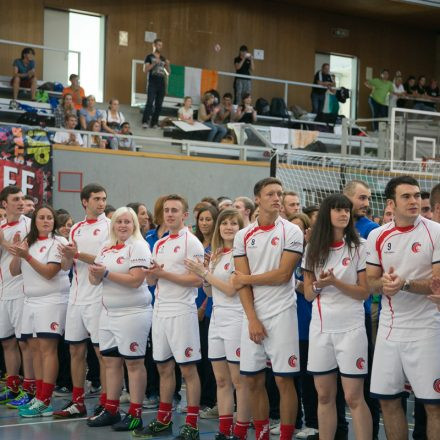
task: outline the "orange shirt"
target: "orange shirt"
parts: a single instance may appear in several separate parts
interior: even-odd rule
[[[71,94],[73,97],[73,103],[75,107],[75,109],[80,110],[81,110],[83,106],[82,103],[84,97],[85,99],[85,93],[83,88],[79,86],[79,90],[74,91],[71,87],[65,87],[63,90],[63,96],[67,94]]]

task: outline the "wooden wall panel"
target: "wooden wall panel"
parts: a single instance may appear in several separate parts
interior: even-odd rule
[[[236,56],[239,46],[244,43],[251,48],[265,49],[265,61],[256,61],[256,75],[310,82],[313,77],[315,52],[331,52],[357,56],[360,61],[360,77],[359,116],[369,116],[367,103],[368,91],[363,85],[366,66],[373,67],[376,76],[382,67],[387,67],[393,72],[400,69],[405,75],[412,73],[430,76],[436,74],[436,32],[396,24],[308,9],[275,1],[253,0],[225,0],[220,3],[191,0],[106,0],[22,0],[18,2],[0,2],[0,38],[14,39],[41,43],[43,36],[43,7],[63,9],[73,8],[107,15],[105,99],[117,96],[124,104],[130,101],[131,71],[131,62],[133,58],[143,59],[152,46],[144,42],[144,32],[148,30],[156,32],[165,42],[164,52],[173,63],[229,71],[233,70],[232,60]],[[289,90],[289,101],[310,109],[310,89],[296,87]],[[282,87],[255,82],[253,93],[254,97],[284,96]],[[0,52],[0,75],[9,72],[11,60],[18,51],[3,48]],[[333,26],[350,29],[350,38],[336,39],[330,34]],[[129,31],[129,46],[124,48],[118,45],[118,30]],[[232,80],[221,80],[221,93],[232,87]],[[218,53],[214,51],[214,46],[218,42],[223,49]],[[138,85],[140,91],[144,87],[145,81],[140,79]]]

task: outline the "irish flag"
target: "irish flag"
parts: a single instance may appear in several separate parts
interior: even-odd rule
[[[199,102],[201,96],[207,91],[213,89],[217,89],[218,85],[218,75],[217,71],[183,66],[175,65],[171,65],[171,74],[169,78],[168,89],[168,95],[170,96],[182,98],[185,96],[191,96],[195,102]]]

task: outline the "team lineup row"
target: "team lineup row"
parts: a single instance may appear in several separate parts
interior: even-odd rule
[[[358,235],[352,213],[353,205],[345,195],[333,194],[322,202],[314,227],[305,236],[299,227],[280,217],[283,184],[273,177],[256,183],[253,191],[259,211],[257,220],[243,228],[243,219],[235,209],[223,209],[216,221],[209,263],[203,245],[184,224],[188,217],[188,202],[178,194],[164,197],[163,220],[168,232],[150,249],[141,234],[136,213],[129,207],[118,208],[110,221],[104,214],[107,195],[104,188],[95,184],[87,185],[80,194],[87,218],[72,227],[69,241],[55,234],[57,217],[51,206],[38,207],[31,221],[23,215],[23,195],[18,187],[3,188],[0,199],[7,216],[0,229],[2,284],[0,300],[0,332],[8,375],[6,391],[0,397],[5,403],[16,399],[19,393],[20,346],[24,379],[21,385],[28,397],[18,409],[21,417],[53,416],[58,417],[84,416],[85,343],[90,336],[100,360],[102,391],[98,408],[86,423],[91,427],[112,425],[114,430],[133,431],[133,435],[144,438],[172,435],[172,403],[175,386],[174,367],[177,362],[185,379],[187,396],[187,418],[176,438],[199,439],[197,424],[200,396],[200,383],[195,364],[201,359],[199,330],[196,304],[197,288],[202,286],[214,303],[209,332],[209,356],[217,379],[220,422],[216,439],[246,438],[251,416],[258,439],[269,439],[268,403],[264,378],[265,365],[270,361],[280,395],[280,439],[292,439],[298,402],[293,379],[300,371],[300,359],[296,291],[312,303],[307,369],[313,375],[318,396],[319,439],[333,440],[336,429],[335,401],[337,372],[341,375],[345,398],[353,417],[356,439],[373,439],[372,417],[364,398],[363,382],[369,371],[364,305],[370,293],[382,294],[382,305],[371,379],[371,392],[381,403],[388,438],[407,438],[407,427],[400,401],[407,379],[427,412],[427,439],[433,439],[440,428],[440,350],[436,350],[440,327],[440,313],[435,304],[440,296],[440,225],[420,217],[420,187],[410,175],[391,179],[384,192],[394,214],[394,221],[371,231],[366,241]],[[71,347],[73,398],[62,410],[54,412],[50,404],[58,367],[57,352],[58,339],[62,334]],[[152,331],[153,355],[161,378],[158,416],[143,428],[141,409],[147,380],[144,359],[150,327]],[[123,378],[122,362],[126,363],[130,386],[130,410],[121,420],[119,401]],[[234,387],[237,401],[237,421],[233,425]],[[147,286],[155,286],[155,306]]]

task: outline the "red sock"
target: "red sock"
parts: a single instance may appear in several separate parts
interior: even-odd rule
[[[22,387],[23,391],[30,395],[35,395],[36,389],[36,380],[34,379],[28,379],[24,378],[23,380]]]
[[[117,400],[110,400],[108,399],[106,400],[105,409],[113,415],[114,415],[118,412],[119,406],[119,399]]]
[[[173,404],[169,403],[160,402],[158,411],[157,416],[157,420],[162,423],[165,424],[169,423],[171,419],[172,411],[172,405]]]
[[[254,420],[255,434],[255,439],[258,440],[269,440],[269,419],[264,419],[266,420]]]
[[[40,399],[47,407],[50,403],[50,402],[54,388],[54,384],[51,384],[43,382],[42,385],[41,397]]]
[[[197,428],[198,417],[199,413],[199,406],[188,406],[187,409],[187,414],[185,422],[185,424],[192,426],[193,428]]]
[[[247,436],[247,432],[249,427],[250,422],[241,422],[237,421],[234,427],[233,434],[236,437],[240,438],[240,440],[245,440]]]
[[[37,379],[36,382],[36,392],[35,397],[40,400],[41,400],[41,396],[42,390],[43,380],[39,379]]]
[[[141,418],[142,406],[142,404],[132,403],[130,403],[130,408],[129,406],[128,414],[132,415],[132,416],[137,418]]]
[[[294,433],[295,427],[292,423],[291,425],[281,424],[280,427],[280,440],[292,440],[293,435]]]
[[[225,435],[226,436],[230,436],[231,434],[233,422],[233,415],[223,415],[219,417],[219,432]]]
[[[73,387],[72,396],[72,400],[75,404],[76,403],[84,405],[84,388],[82,387]]]
[[[103,406],[104,407],[106,403],[107,399],[107,394],[105,393],[101,393],[100,396],[99,401],[99,405]]]
[[[20,381],[20,377],[17,375],[13,375],[15,376],[7,376],[7,378],[6,385],[8,389],[14,393],[18,393],[19,391]]]

